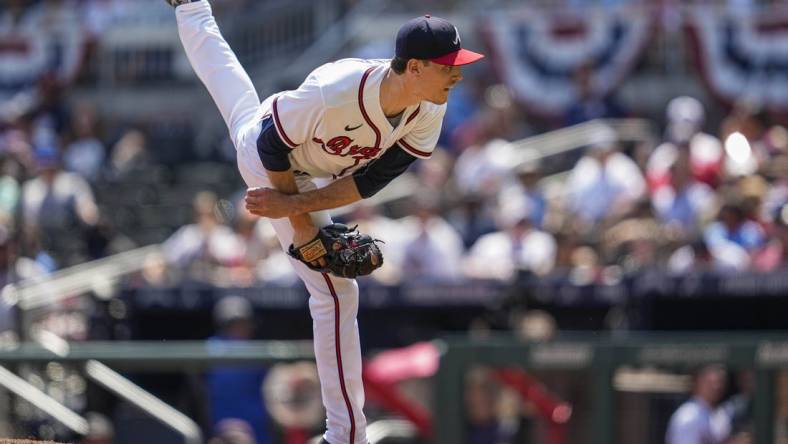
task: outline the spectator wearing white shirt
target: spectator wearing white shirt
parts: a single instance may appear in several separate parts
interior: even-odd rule
[[[593,225],[605,219],[626,213],[645,193],[646,189],[644,178],[636,163],[630,158],[618,150],[615,134],[611,129],[597,137],[587,154],[579,160],[570,173],[567,185],[570,211],[586,224]]]
[[[692,398],[683,403],[674,413],[669,422],[666,437],[666,444],[724,444],[729,437],[731,429],[729,419],[722,411],[717,408],[724,395],[727,379],[726,371],[719,366],[713,365],[702,368],[698,371],[694,378]]]
[[[464,270],[467,277],[508,281],[515,278],[519,271],[528,271],[538,275],[543,275],[552,271],[555,263],[557,248],[554,237],[549,233],[536,229],[531,222],[527,212],[502,211],[498,220],[500,231],[487,234],[481,237],[473,244],[464,261]]]
[[[405,247],[404,260],[402,265],[404,278],[408,281],[414,280],[444,282],[458,280],[461,276],[460,266],[464,248],[462,239],[458,232],[444,219],[438,213],[439,200],[423,198],[417,202],[416,217],[418,221],[418,234]]]
[[[217,208],[218,199],[215,193],[204,191],[197,194],[193,201],[195,216],[194,222],[182,227],[166,240],[162,246],[166,261],[177,268],[188,272],[190,276],[201,280],[206,278],[210,280],[215,278],[213,271],[219,266],[230,266],[242,262],[243,246],[240,237],[235,234],[232,229],[225,225],[219,215]]]

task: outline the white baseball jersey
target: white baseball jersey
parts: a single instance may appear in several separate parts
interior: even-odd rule
[[[384,114],[380,104],[380,85],[386,74],[389,60],[344,59],[317,67],[298,89],[272,95],[262,103],[263,116],[273,116],[276,130],[282,141],[291,148],[290,159],[293,170],[306,173],[313,177],[325,177],[336,178],[350,174],[382,153],[396,143],[413,156],[424,159],[429,158],[438,140],[446,106],[423,101],[405,109],[398,126],[394,129]]]

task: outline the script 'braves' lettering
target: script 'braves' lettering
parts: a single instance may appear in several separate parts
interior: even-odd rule
[[[313,141],[321,146],[324,151],[329,154],[342,157],[350,157],[361,160],[367,160],[375,158],[381,152],[381,148],[375,147],[363,147],[356,145],[351,145],[354,140],[346,136],[337,136],[330,139],[327,143],[318,138],[313,138]]]

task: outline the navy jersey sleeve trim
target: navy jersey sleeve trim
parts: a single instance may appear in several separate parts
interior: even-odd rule
[[[359,193],[364,199],[372,196],[378,192],[394,179],[403,173],[417,158],[404,150],[397,144],[385,151],[381,157],[371,162],[353,173],[353,177]]]
[[[291,149],[279,136],[276,130],[274,120],[270,115],[263,118],[261,126],[261,131],[257,141],[257,150],[261,161],[266,170],[279,172],[289,170],[291,166],[289,156]]]

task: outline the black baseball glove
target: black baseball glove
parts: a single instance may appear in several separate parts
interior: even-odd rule
[[[335,223],[320,229],[314,239],[304,245],[297,248],[291,244],[288,251],[291,256],[299,260],[315,271],[331,273],[336,276],[346,278],[353,278],[370,274],[383,264],[383,256],[377,244],[378,240],[357,231],[357,227],[349,227],[343,224]],[[313,265],[321,258],[326,262],[325,267]]]

